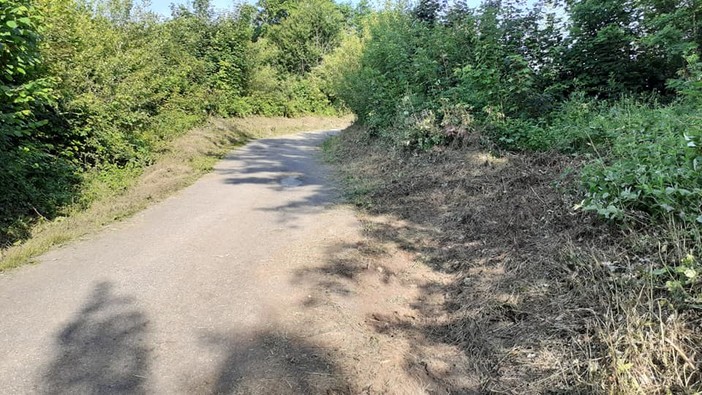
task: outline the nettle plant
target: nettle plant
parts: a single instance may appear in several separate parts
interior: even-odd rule
[[[607,219],[623,219],[636,213],[642,213],[661,218],[675,216],[687,223],[702,223],[702,175],[699,170],[702,163],[701,139],[702,119],[698,111],[691,109],[685,113],[669,108],[650,109],[643,106],[632,106],[607,120],[612,134],[609,148],[602,147],[596,158],[583,169],[582,178],[587,194],[582,208],[596,212]]]

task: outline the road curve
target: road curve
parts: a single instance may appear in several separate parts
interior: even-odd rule
[[[337,196],[317,158],[318,146],[330,132],[317,132],[255,141],[227,156],[213,171],[188,188],[130,218],[96,234],[43,255],[37,264],[0,275],[0,394],[50,393],[54,394],[99,393],[342,393],[346,387],[323,349],[303,340],[325,330],[309,317],[308,291],[298,278],[302,267],[325,258],[327,248],[357,237],[359,228],[352,211],[332,205]]]

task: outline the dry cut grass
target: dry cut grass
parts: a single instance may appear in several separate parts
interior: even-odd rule
[[[53,247],[93,232],[110,223],[129,216],[189,185],[203,174],[211,170],[213,165],[231,149],[252,139],[281,135],[304,131],[338,129],[348,126],[352,121],[352,117],[324,117],[280,118],[251,117],[244,119],[212,119],[207,125],[192,130],[165,145],[151,166],[129,175],[136,177],[125,190],[113,191],[98,181],[87,187],[93,190],[85,192],[101,196],[87,207],[69,209],[67,215],[51,221],[44,221],[33,228],[31,237],[22,244],[0,251],[0,272],[23,265]]]
[[[572,158],[558,155],[494,155],[477,144],[437,149],[424,153],[406,153],[369,142],[365,130],[354,126],[326,144],[326,151],[346,187],[348,198],[368,213],[394,217],[397,221],[367,230],[368,235],[382,241],[394,241],[434,270],[454,276],[450,285],[425,290],[427,300],[437,293],[447,298],[441,310],[420,304],[414,306],[422,323],[394,322],[397,331],[411,331],[426,344],[449,344],[459,346],[471,362],[468,370],[479,385],[471,390],[477,393],[513,394],[574,393],[645,394],[692,393],[702,392],[702,316],[699,310],[681,308],[664,288],[652,279],[651,270],[675,261],[686,252],[672,240],[661,254],[663,233],[647,235],[648,229],[626,232],[572,208],[577,204],[576,176],[580,163]],[[659,241],[658,246],[642,243],[644,236]],[[453,392],[462,393],[467,390],[455,383]]]

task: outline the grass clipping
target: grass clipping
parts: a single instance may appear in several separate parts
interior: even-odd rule
[[[384,242],[393,241],[434,270],[453,275],[455,280],[447,287],[425,291],[446,294],[446,302],[440,312],[415,306],[423,323],[397,322],[396,330],[413,332],[419,343],[458,345],[473,363],[468,368],[478,388],[466,388],[450,381],[450,373],[443,379],[449,393],[539,394],[544,393],[614,393],[618,394],[697,393],[702,390],[702,317],[698,309],[681,309],[671,302],[671,295],[652,280],[651,271],[686,252],[674,239],[663,258],[659,245],[645,242],[645,235],[639,232],[628,233],[598,221],[591,215],[572,210],[577,194],[574,176],[581,164],[568,157],[556,155],[492,155],[477,145],[437,149],[422,153],[403,152],[369,141],[367,131],[354,126],[326,143],[325,152],[345,185],[348,198],[367,213],[395,217],[396,223],[367,229],[368,236]],[[408,357],[406,364],[411,369],[412,359]]]
[[[126,173],[129,180],[121,180],[119,184],[127,186],[116,190],[103,181],[95,180],[86,184],[87,192],[98,197],[85,209],[69,208],[66,215],[51,221],[43,221],[34,227],[31,237],[23,243],[0,251],[0,272],[28,263],[33,258],[56,246],[98,230],[105,225],[129,216],[191,184],[203,174],[209,172],[217,161],[233,148],[252,139],[276,136],[304,131],[337,129],[346,127],[352,121],[351,117],[327,117],[277,118],[252,117],[241,119],[213,119],[204,126],[194,129],[172,141],[160,152],[151,166]]]

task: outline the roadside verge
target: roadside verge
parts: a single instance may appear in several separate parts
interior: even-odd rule
[[[54,247],[93,232],[110,223],[127,217],[191,184],[201,176],[210,171],[215,163],[232,149],[254,139],[289,134],[302,131],[336,129],[344,128],[351,123],[352,117],[317,117],[283,118],[250,117],[241,119],[212,119],[206,125],[196,128],[168,143],[156,157],[152,165],[129,175],[135,179],[128,181],[125,188],[114,190],[99,182],[93,189],[101,196],[96,199],[86,208],[69,208],[66,215],[50,221],[42,221],[32,229],[31,237],[22,243],[0,251],[0,272],[29,263],[31,259]]]
[[[420,301],[442,296],[445,301],[440,307],[415,304],[413,321],[397,320],[382,323],[381,327],[408,334],[419,344],[458,346],[470,362],[467,366],[456,360],[441,377],[455,377],[451,372],[462,367],[479,383],[479,393],[531,394],[552,393],[696,393],[702,389],[702,338],[699,309],[682,306],[655,275],[666,267],[656,252],[656,230],[625,230],[599,220],[592,214],[576,211],[578,160],[564,155],[492,153],[474,142],[461,147],[437,147],[427,152],[410,152],[383,145],[356,125],[324,143],[327,160],[334,165],[348,199],[366,215],[392,219],[364,228],[366,235],[378,243],[392,242],[419,262],[453,279],[449,284],[425,291]],[[448,381],[449,392],[461,393],[462,387]],[[407,368],[417,370],[409,356],[406,363]],[[685,246],[668,246],[684,251]]]

